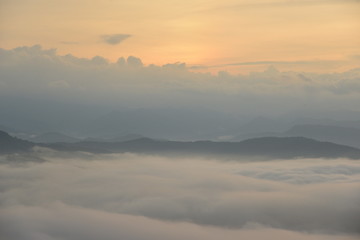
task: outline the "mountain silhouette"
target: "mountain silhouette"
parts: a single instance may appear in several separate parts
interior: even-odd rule
[[[301,136],[314,139],[321,141],[327,141],[339,144],[342,144],[360,148],[360,129],[351,127],[334,126],[326,125],[313,125],[307,124],[305,125],[296,125],[290,129],[283,133],[283,136]]]
[[[0,153],[3,154],[16,153],[21,152],[25,152],[30,150],[36,144],[27,141],[16,138],[11,136],[7,133],[3,131],[0,131]]]
[[[89,137],[84,139],[83,141],[90,142],[88,141],[95,142],[122,142],[129,141],[137,139],[143,138],[145,137],[139,134],[127,134],[125,135],[119,135],[111,138],[107,138]]]
[[[151,154],[177,154],[214,155],[243,156],[267,158],[279,158],[283,159],[290,158],[336,158],[343,157],[355,159],[360,159],[360,149],[343,145],[336,144],[329,142],[322,142],[307,138],[301,137],[261,137],[238,142],[223,142],[201,141],[190,142],[168,141],[163,141],[144,138],[123,142],[90,142],[66,143],[49,144],[45,146],[58,150],[65,151],[82,151],[96,153],[126,153],[124,152]]]
[[[94,153],[123,153],[127,152],[134,153],[150,154],[187,155],[222,156],[240,157],[238,156],[265,158],[277,158],[281,159],[302,158],[338,158],[342,157],[356,159],[360,159],[360,149],[348,146],[328,142],[324,142],[302,137],[265,137],[249,139],[239,142],[224,142],[202,141],[186,142],[174,141],[156,140],[148,138],[143,138],[122,142],[102,142],[86,141],[71,143],[34,143],[16,138],[3,131],[0,131],[0,154],[6,154],[30,151],[32,147],[39,146],[51,148],[60,151],[82,151]]]
[[[360,148],[360,128],[331,125],[311,124],[299,124],[292,127],[285,131],[279,132],[260,132],[244,133],[233,138],[231,141],[240,141],[252,138],[273,137],[303,137],[312,139],[320,141],[330,142],[342,145],[345,145],[357,148]]]

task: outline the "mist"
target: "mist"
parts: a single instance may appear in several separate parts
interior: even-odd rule
[[[246,238],[261,239],[270,236],[277,239],[356,239],[360,236],[360,164],[357,160],[337,159],[315,159],[277,160],[269,162],[223,161],[198,157],[166,157],[131,154],[106,154],[75,153],[69,154],[46,149],[38,149],[32,153],[1,156],[0,171],[1,206],[0,211],[1,232],[4,239],[99,239],[217,239],[221,238],[232,239]]]
[[[0,240],[243,240],[356,240],[360,239],[360,47],[359,0],[306,0],[142,1],[90,1],[0,0]]]

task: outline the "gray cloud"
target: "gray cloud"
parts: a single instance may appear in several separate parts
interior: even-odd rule
[[[142,67],[143,65],[142,61],[140,61],[142,60],[133,56],[129,56],[127,59],[127,63],[129,66],[138,67]]]
[[[117,111],[121,112],[120,116],[137,116],[137,119],[124,120],[128,125],[139,124],[130,131],[144,135],[152,133],[145,127],[153,124],[151,129],[168,129],[172,134],[155,136],[165,138],[174,137],[177,128],[177,134],[188,132],[198,139],[208,138],[205,128],[220,132],[225,129],[221,136],[237,134],[234,130],[239,129],[234,124],[241,124],[250,119],[260,116],[271,118],[281,117],[292,123],[296,117],[302,117],[325,119],[359,120],[360,114],[359,110],[360,94],[360,70],[355,69],[340,73],[313,73],[283,72],[271,66],[268,70],[238,76],[221,71],[218,75],[191,72],[185,63],[166,64],[162,66],[144,65],[140,59],[135,57],[121,57],[114,63],[100,56],[92,58],[79,58],[69,54],[64,56],[57,54],[55,49],[43,49],[37,45],[30,47],[21,47],[10,50],[0,49],[0,111],[3,112],[0,124],[15,129],[33,123],[31,129],[38,129],[42,126],[48,126],[47,130],[54,131],[73,132],[88,125],[92,121]],[[171,127],[168,123],[176,120],[185,123],[196,123],[192,129],[187,126],[183,128]],[[130,128],[118,128],[118,133]],[[144,113],[138,113],[136,109],[142,109]],[[159,121],[160,116],[166,125]],[[23,119],[25,123],[16,124]],[[197,116],[192,119],[186,116]],[[140,124],[140,118],[145,121]]]
[[[130,37],[132,36],[128,34],[112,34],[110,35],[102,35],[101,38],[105,43],[112,45],[116,45],[120,43]]]
[[[292,98],[307,99],[312,98],[312,104],[316,104],[316,98],[327,99],[344,92],[357,94],[360,90],[359,80],[360,76],[359,68],[341,73],[328,73],[324,74],[289,72],[281,72],[272,67],[262,72],[255,72],[248,75],[234,75],[221,73],[217,76],[212,76],[208,74],[195,73],[189,72],[185,64],[166,64],[162,67],[154,65],[145,66],[141,63],[141,59],[131,56],[126,59],[120,57],[118,63],[112,63],[101,57],[97,56],[92,59],[80,58],[71,55],[61,56],[57,54],[55,49],[43,50],[40,45],[30,47],[23,47],[10,50],[0,49],[0,55],[1,83],[7,87],[7,91],[25,90],[31,93],[32,88],[48,92],[44,86],[53,81],[66,79],[71,85],[75,95],[81,95],[78,89],[82,87],[90,92],[95,91],[113,91],[119,94],[105,94],[104,99],[110,96],[121,95],[123,89],[125,94],[130,90],[143,91],[149,94],[154,93],[162,95],[169,91],[202,95],[220,95],[225,99],[233,101],[232,97],[251,96],[258,99],[266,97],[266,102],[270,102],[270,98],[275,99],[281,97],[281,103],[286,98],[290,103]],[[237,64],[270,64],[279,62],[263,62],[256,62],[234,63]],[[350,95],[341,98],[335,97],[337,102],[344,100]],[[346,106],[351,108],[353,100],[346,102]],[[252,99],[252,103],[256,102],[256,99]],[[138,68],[132,68],[135,64]],[[100,66],[94,67],[101,62]]]
[[[329,63],[333,61],[317,60],[319,61],[262,61],[244,62],[230,63],[226,64],[212,65],[207,66],[205,65],[195,65],[190,67],[190,69],[204,69],[217,68],[229,66],[238,66],[257,65],[275,65],[273,64],[280,65],[288,65],[292,64],[297,65],[316,64],[323,63]]]

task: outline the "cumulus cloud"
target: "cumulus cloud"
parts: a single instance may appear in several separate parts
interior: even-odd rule
[[[127,59],[127,63],[129,66],[138,67],[142,67],[143,65],[143,64],[140,58],[137,58],[133,56],[129,56]]]
[[[116,45],[122,42],[128,38],[132,36],[128,34],[112,34],[110,35],[102,35],[101,38],[105,43],[112,45]]]
[[[221,235],[227,239],[243,238],[260,239],[268,237],[280,239],[356,239],[359,234],[360,166],[358,162],[344,159],[330,160],[315,159],[267,162],[229,162],[181,157],[170,158],[129,154],[97,155],[82,153],[78,155],[66,155],[51,151],[39,151],[39,157],[44,161],[35,161],[27,162],[25,157],[20,159],[15,164],[11,164],[16,156],[9,160],[4,159],[0,165],[0,187],[2,191],[0,198],[0,220],[4,235],[12,239],[95,239],[100,237],[110,239],[218,239]]]
[[[36,95],[40,93],[47,94],[49,90],[44,87],[44,83],[66,79],[72,89],[72,95],[80,97],[91,96],[93,100],[98,95],[102,95],[98,100],[113,97],[112,101],[120,102],[115,97],[126,96],[133,92],[142,93],[146,96],[157,95],[159,99],[153,98],[152,100],[164,103],[163,97],[173,103],[186,102],[193,102],[193,104],[213,103],[208,106],[231,108],[232,112],[237,107],[245,106],[244,110],[264,106],[261,110],[268,109],[267,103],[272,105],[272,110],[276,111],[276,103],[282,109],[289,110],[311,102],[311,106],[318,106],[324,109],[331,102],[338,106],[345,106],[353,110],[359,110],[353,103],[359,97],[360,87],[359,83],[360,75],[359,69],[355,69],[342,73],[317,74],[311,73],[283,72],[277,70],[272,67],[263,72],[255,72],[248,75],[233,75],[222,72],[217,76],[191,72],[184,63],[166,64],[162,66],[151,65],[147,66],[143,65],[141,59],[131,56],[126,58],[120,57],[117,63],[112,63],[100,56],[89,59],[76,57],[71,55],[61,56],[56,53],[56,49],[43,49],[38,45],[31,47],[21,47],[11,50],[0,49],[0,65],[2,82],[6,83],[9,88],[5,91],[10,91],[26,94],[35,94],[30,89],[38,90]],[[80,89],[86,89],[88,94],[84,94]],[[165,95],[171,91],[170,97]],[[146,99],[143,104],[150,103]],[[246,102],[249,107],[245,107]],[[136,101],[136,99],[127,99]]]

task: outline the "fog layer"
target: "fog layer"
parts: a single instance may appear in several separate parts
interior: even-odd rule
[[[360,162],[343,159],[331,160],[311,159],[264,162],[226,162],[206,159],[182,158],[171,159],[163,157],[141,156],[130,154],[94,155],[83,153],[76,156],[66,156],[50,151],[36,153],[30,158],[34,161],[23,161],[30,156],[2,157],[0,167],[0,225],[4,239],[30,240],[65,239],[217,239],[237,239],[241,238],[262,239],[269,236],[273,239],[358,239],[360,226]]]

